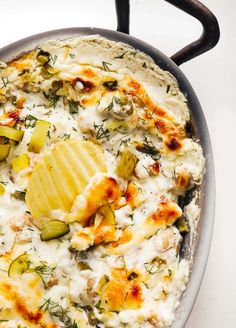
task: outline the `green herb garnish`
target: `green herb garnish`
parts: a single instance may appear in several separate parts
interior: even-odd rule
[[[71,135],[66,133],[64,133],[64,135],[59,138],[66,140],[65,141],[70,139]]]
[[[68,100],[69,108],[69,110],[70,114],[74,114],[78,113],[80,104],[79,102],[76,102],[72,100]]]
[[[95,121],[93,126],[95,130],[96,134],[96,136],[95,136],[97,140],[104,139],[104,138],[108,140],[109,140],[110,135],[110,131],[108,129],[104,129],[104,124],[96,124]]]
[[[127,52],[125,52],[120,55],[113,58],[117,59],[122,59],[126,53]]]
[[[1,78],[3,85],[0,89],[1,89],[7,86],[9,82],[9,81],[8,77],[3,77]]]
[[[40,261],[40,265],[36,266],[33,270],[39,275],[43,283],[45,288],[49,287],[48,286],[48,283],[51,278],[52,273],[55,269],[55,267],[49,267],[47,263],[42,261],[41,263]]]
[[[25,127],[27,128],[31,127],[34,128],[38,119],[35,117],[31,115],[27,115],[29,116],[26,116],[25,121]]]
[[[112,65],[113,64],[103,61],[102,60],[102,65],[104,70],[106,71],[110,71],[110,69],[108,65]]]
[[[166,264],[166,260],[161,258],[157,256],[158,257],[156,257],[150,262],[148,262],[144,263],[144,266],[146,270],[149,274],[155,274],[159,272],[164,268],[161,267]]]
[[[16,199],[21,201],[25,201],[25,196],[26,192],[21,191],[17,190],[15,190],[15,192],[11,194],[12,197]]]
[[[138,144],[136,147],[137,150],[148,155],[154,159],[155,160],[159,160],[161,156],[159,151],[154,145],[152,141],[148,140],[146,136],[145,136],[142,144]]]
[[[60,97],[61,96],[59,96],[55,94],[47,94],[49,95],[44,94],[44,95],[49,101],[48,105],[46,106],[49,107],[53,107],[55,110],[55,108]]]
[[[69,53],[69,57],[70,55],[71,59],[75,59],[76,57],[76,55],[72,53]]]

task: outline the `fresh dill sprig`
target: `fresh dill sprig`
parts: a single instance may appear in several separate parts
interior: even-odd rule
[[[56,318],[61,321],[64,325],[64,328],[78,328],[78,327],[75,321],[70,318],[69,310],[68,308],[64,308],[59,304],[56,302],[55,302],[49,298],[39,307],[39,311],[46,312],[48,312],[51,316],[52,317]]]
[[[76,57],[76,55],[72,53],[69,53],[69,57],[70,55],[71,59],[75,59]]]
[[[144,136],[143,142],[142,144],[138,144],[136,147],[137,150],[148,155],[154,159],[155,160],[159,160],[161,156],[159,151],[154,145],[152,141],[148,140],[146,136]]]
[[[117,59],[122,59],[126,53],[127,52],[125,52],[120,55],[113,58]]]
[[[55,108],[60,97],[60,96],[54,93],[50,93],[48,94],[44,92],[43,93],[44,95],[47,100],[49,101],[47,105],[44,105],[45,108],[48,108],[53,107],[55,110]]]
[[[108,140],[109,140],[110,135],[110,131],[109,130],[104,128],[104,124],[103,123],[99,124],[96,124],[95,121],[93,126],[96,133],[95,137],[97,140],[104,139],[104,138]]]
[[[40,277],[43,283],[45,288],[47,288],[47,285],[51,277],[52,273],[55,269],[55,267],[50,267],[47,263],[42,261],[39,265],[34,268],[34,270]]]
[[[63,133],[65,134],[59,138],[64,139],[64,141],[69,140],[71,136],[71,135],[67,133]]]
[[[103,61],[102,60],[102,64],[104,71],[110,71],[110,69],[108,65],[112,65],[113,64]]]
[[[9,81],[8,77],[3,77],[1,78],[3,85],[1,88],[1,89],[7,86],[9,82]]]
[[[48,96],[49,104],[48,102],[48,107],[53,107],[55,110],[55,108],[60,97],[61,96],[59,96],[55,94],[52,94]]]

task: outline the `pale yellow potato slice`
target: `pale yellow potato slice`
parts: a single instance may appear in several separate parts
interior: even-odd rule
[[[106,167],[104,154],[100,146],[96,145],[89,141],[79,140],[70,140],[56,144],[53,150],[45,153],[35,167],[29,181],[26,196],[26,203],[33,217],[40,222],[44,217],[50,217],[51,211],[59,208],[65,212],[69,210],[76,197],[82,193],[94,175],[98,172],[106,172]]]

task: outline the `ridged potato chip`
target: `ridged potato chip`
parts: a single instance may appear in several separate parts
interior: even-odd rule
[[[40,221],[45,217],[49,217],[52,210],[59,209],[66,211],[70,209],[75,198],[82,193],[92,177],[98,172],[106,172],[106,167],[104,155],[100,146],[94,144],[90,141],[78,140],[71,140],[57,143],[53,150],[45,154],[36,165],[29,180],[26,196],[26,203],[33,217]]]

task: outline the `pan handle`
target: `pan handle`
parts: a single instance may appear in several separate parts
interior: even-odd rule
[[[204,5],[200,1],[196,0],[164,0],[175,6],[189,14],[194,17],[201,22],[203,27],[203,31],[200,37],[195,41],[186,46],[170,57],[177,65],[181,65],[181,64],[190,60],[198,56],[211,49],[218,43],[220,35],[219,25],[217,20],[213,13]],[[129,34],[129,23],[130,11],[129,0],[116,0],[116,4],[117,20],[118,23],[117,28],[118,31]]]

